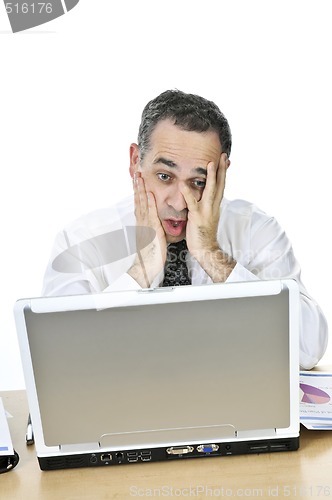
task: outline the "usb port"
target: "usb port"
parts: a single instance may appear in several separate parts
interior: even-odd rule
[[[141,454],[141,460],[144,461],[151,461],[151,451],[142,451]]]
[[[137,462],[138,460],[138,453],[136,452],[128,452],[127,455],[128,462],[133,463],[133,462]]]

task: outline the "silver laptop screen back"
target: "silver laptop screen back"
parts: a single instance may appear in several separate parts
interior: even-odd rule
[[[91,442],[114,447],[142,446],[149,443],[174,443],[193,439],[199,441],[228,437],[240,431],[289,427],[290,418],[289,361],[289,315],[288,289],[276,295],[161,304],[59,312],[35,313],[26,308],[25,316],[45,443],[48,446]]]

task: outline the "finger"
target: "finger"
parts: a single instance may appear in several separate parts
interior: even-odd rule
[[[133,177],[133,183],[134,199],[135,213],[136,219],[140,214],[140,206],[139,193],[138,189],[136,173],[135,173]]]
[[[134,192],[135,214],[138,222],[144,223],[148,213],[148,205],[146,192],[144,183],[143,179],[139,173],[134,173],[134,180],[133,184],[134,188]]]
[[[202,197],[202,201],[204,202],[206,201],[211,204],[214,202],[215,198],[216,191],[217,185],[217,172],[215,166],[213,162],[209,162],[207,166],[207,177],[206,184]]]
[[[192,212],[196,210],[198,205],[198,203],[195,197],[192,193],[190,189],[187,185],[183,185],[179,187],[179,190],[183,197],[187,206],[187,209]]]
[[[223,197],[225,186],[226,177],[226,173],[228,165],[228,158],[226,153],[222,153],[221,157],[220,158],[219,165],[217,173],[217,183],[215,195],[216,202],[220,203]]]
[[[154,194],[151,192],[147,192],[147,196],[149,209],[149,221],[152,228],[156,231],[156,235],[164,240],[164,243],[166,240],[166,236],[159,217],[157,207],[156,200]],[[166,258],[166,242],[164,245],[165,255],[164,257]]]
[[[149,214],[150,220],[153,222],[157,221],[160,222],[158,215],[157,207],[155,198],[153,193],[149,191],[148,193],[147,191],[147,199]]]
[[[142,177],[138,177],[137,180],[138,191],[140,204],[142,215],[146,215],[148,211],[148,199],[145,188],[145,185]]]

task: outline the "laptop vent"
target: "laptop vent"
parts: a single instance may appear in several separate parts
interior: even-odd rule
[[[292,446],[290,441],[278,441],[280,442],[272,443],[270,445],[270,450],[273,451],[288,451],[292,450]]]
[[[258,442],[254,441],[256,442],[250,442],[247,444],[248,450],[251,453],[259,453],[277,451],[289,451],[293,449],[292,447],[292,443],[289,441],[276,441],[272,443],[270,442]]]
[[[46,462],[46,466],[48,470],[53,469],[61,469],[70,468],[83,467],[87,465],[84,457],[77,455],[79,456],[61,457],[56,457],[48,458]]]

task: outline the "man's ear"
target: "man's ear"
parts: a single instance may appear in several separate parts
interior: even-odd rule
[[[133,143],[130,146],[130,164],[129,171],[132,178],[134,177],[135,172],[137,172],[140,164],[139,153],[139,148],[137,144]]]
[[[228,158],[228,157],[227,153],[221,153],[225,155],[225,156],[226,169],[228,169],[231,164],[231,162]]]

